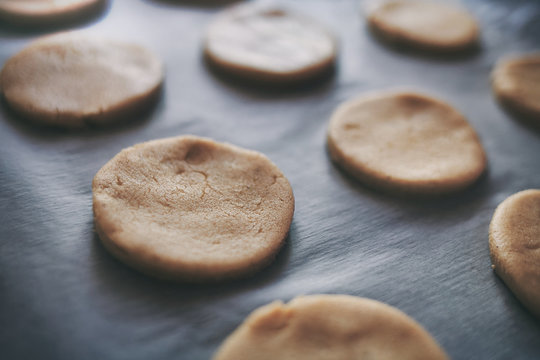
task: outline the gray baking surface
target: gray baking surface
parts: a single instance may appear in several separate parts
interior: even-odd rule
[[[154,110],[135,123],[120,128],[71,132],[37,128],[22,122],[0,106],[0,359],[208,359],[227,335],[254,309],[277,299],[288,300],[300,294],[329,293],[351,294],[375,299],[397,307],[421,323],[454,359],[540,359],[540,323],[525,310],[489,267],[488,225],[496,205],[515,191],[540,187],[540,133],[526,127],[502,110],[491,96],[489,74],[496,60],[505,54],[540,49],[540,2],[472,0],[464,3],[479,19],[483,30],[481,51],[461,58],[445,59],[391,50],[371,37],[361,16],[365,4],[347,0],[283,1],[288,7],[315,17],[334,31],[340,40],[339,64],[334,78],[321,84],[293,91],[265,91],[232,83],[209,72],[201,58],[201,38],[204,28],[221,7],[180,1],[116,0],[100,15],[81,25],[97,33],[144,44],[163,58],[166,66],[166,81],[162,98]],[[91,181],[97,170],[122,149],[138,142],[182,134],[195,134],[261,151],[278,165],[291,182],[296,198],[296,210],[287,243],[273,264],[251,278],[223,284],[192,286],[159,282],[134,271],[112,258],[102,247],[94,231],[91,204]],[[480,182],[462,194],[431,201],[399,199],[364,188],[341,173],[329,160],[325,147],[325,132],[329,117],[338,104],[362,92],[396,87],[416,89],[448,101],[465,114],[479,134],[489,157],[489,172]],[[0,64],[45,31],[23,31],[0,26]]]

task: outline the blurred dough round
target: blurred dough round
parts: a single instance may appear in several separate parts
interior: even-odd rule
[[[206,33],[204,49],[206,57],[210,64],[232,75],[251,80],[278,83],[287,83],[311,79],[326,72],[333,67],[336,55],[336,45],[334,37],[321,25],[307,18],[279,9],[249,5],[235,6],[219,15],[209,27]]]
[[[201,281],[235,277],[251,273],[268,264],[275,256],[287,236],[294,212],[294,198],[290,184],[278,168],[266,157],[260,153],[194,136],[184,136],[146,142],[123,150],[99,170],[93,181],[93,205],[96,229],[105,247],[117,258],[136,269],[159,278],[187,281]]]
[[[368,15],[369,25],[376,34],[380,35],[382,39],[394,44],[421,50],[447,52],[464,50],[472,47],[478,42],[479,32],[475,19],[466,11],[440,2],[434,2],[419,0],[392,0],[383,3]]]
[[[328,131],[328,147],[331,159],[354,177],[368,185],[393,192],[431,195],[448,193],[458,191],[470,185],[478,179],[486,168],[486,157],[482,146],[474,130],[462,115],[449,105],[436,99],[420,94],[405,92],[382,92],[365,95],[341,105],[332,115]]]
[[[39,39],[9,59],[0,74],[0,84],[5,98],[9,106],[22,116],[39,123],[67,127],[79,127],[89,124],[105,124],[136,115],[156,99],[163,79],[163,70],[161,62],[149,51],[137,45],[90,37],[79,32],[58,34]]]
[[[0,20],[14,24],[21,25],[53,25],[60,22],[69,21],[93,11],[104,4],[105,0],[0,0]]]
[[[536,53],[500,61],[496,66],[492,76],[492,83],[494,92],[501,103],[511,109],[529,118],[534,121],[536,125],[540,125],[540,53]]]
[[[533,189],[519,192],[505,199],[496,209],[490,224],[489,233],[489,243],[492,262],[496,272],[515,295],[531,312],[540,318],[540,190]]]
[[[433,338],[415,321],[397,309],[377,301],[345,295],[312,295],[295,298],[287,304],[275,302],[255,310],[225,341],[214,356],[214,360],[272,360],[276,359],[287,360],[304,360],[397,359],[434,360],[448,358]]]

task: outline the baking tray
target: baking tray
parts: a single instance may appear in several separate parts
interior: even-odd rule
[[[166,66],[166,79],[162,98],[155,108],[129,126],[73,132],[34,127],[24,123],[0,106],[0,359],[208,359],[223,340],[253,309],[277,299],[286,301],[300,294],[337,293],[368,297],[393,305],[419,321],[454,359],[540,359],[540,325],[491,271],[488,246],[488,225],[496,205],[515,191],[540,187],[540,133],[521,124],[500,108],[491,95],[489,74],[497,58],[509,53],[540,49],[540,4],[536,1],[469,0],[464,3],[478,18],[482,27],[482,50],[459,58],[439,58],[392,50],[372,39],[361,16],[365,3],[348,0],[282,1],[287,7],[312,16],[334,30],[340,41],[339,62],[334,76],[326,81],[299,89],[263,90],[233,83],[210,72],[201,59],[201,38],[205,27],[222,6],[180,1],[116,0],[99,14],[78,25],[96,33],[143,44],[161,56]],[[122,149],[138,142],[182,134],[205,136],[263,152],[277,164],[291,182],[296,199],[296,210],[287,243],[272,265],[249,279],[213,285],[182,285],[157,281],[131,270],[111,257],[102,247],[94,231],[91,204],[91,180],[100,167]],[[365,91],[398,87],[419,90],[446,100],[463,112],[478,132],[489,157],[489,171],[480,182],[462,194],[429,201],[398,199],[363,187],[343,174],[330,162],[324,145],[328,118],[339,103]],[[0,25],[0,64],[34,38],[50,31],[13,29]]]

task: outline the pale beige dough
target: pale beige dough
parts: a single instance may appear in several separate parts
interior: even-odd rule
[[[492,262],[495,271],[520,301],[536,316],[540,318],[540,190],[534,189],[519,192],[507,198],[497,207],[492,218],[489,229],[489,243]]]
[[[384,2],[373,10],[368,16],[368,22],[372,30],[384,40],[397,45],[429,51],[450,52],[468,49],[478,44],[479,30],[476,21],[469,13],[462,9],[444,3],[420,0],[392,0]]]
[[[207,29],[204,44],[205,55],[210,64],[230,74],[251,80],[281,83],[295,82],[313,78],[324,73],[333,67],[336,55],[336,42],[332,34],[321,25],[305,17],[279,9],[264,7],[250,4],[235,6],[225,11],[216,18]]]
[[[310,295],[296,298],[287,304],[275,302],[255,310],[225,341],[214,356],[213,360],[311,360],[400,359],[431,360],[448,359],[445,353],[431,336],[415,321],[397,309],[374,300],[344,295]]]
[[[495,68],[492,75],[492,84],[494,93],[502,104],[522,115],[524,115],[536,125],[540,126],[540,53],[535,53],[503,60],[498,63]]]
[[[163,68],[160,60],[148,50],[137,45],[99,38],[92,37],[81,32],[68,32],[42,38],[32,43],[6,62],[0,74],[0,85],[7,104],[21,116],[40,123],[65,127],[79,127],[89,124],[106,124],[134,117],[156,99],[163,80]]]
[[[93,206],[96,230],[105,247],[117,258],[136,269],[159,278],[183,281],[205,281],[236,277],[249,274],[263,267],[273,259],[285,240],[293,217],[294,199],[290,184],[279,169],[266,157],[260,153],[194,136],[183,136],[146,142],[123,150],[98,171],[93,181]]]
[[[328,148],[332,160],[354,177],[368,185],[390,192],[429,195],[443,194],[458,191],[472,184],[479,178],[486,168],[486,156],[482,146],[474,130],[462,115],[448,104],[427,96],[415,93],[390,91],[363,95],[339,106],[331,118],[328,131]]]
[[[90,13],[105,3],[105,0],[0,0],[0,20],[10,23],[20,25],[54,25],[60,22],[69,21],[77,17]]]

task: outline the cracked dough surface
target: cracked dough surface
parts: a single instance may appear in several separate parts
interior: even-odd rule
[[[61,21],[68,21],[72,18],[92,11],[99,6],[104,3],[104,0],[0,0],[0,19],[12,23],[22,25],[31,25],[54,24]]]
[[[21,116],[39,123],[65,127],[79,127],[90,124],[101,125],[123,120],[144,110],[157,98],[163,78],[163,70],[161,62],[149,51],[137,45],[92,37],[79,32],[68,32],[42,38],[34,42],[7,61],[0,75],[0,84],[5,99],[10,107]]]
[[[536,125],[540,125],[540,53],[536,53],[523,56],[511,58],[498,62],[492,75],[492,84],[494,92],[501,103],[521,114],[528,116]]]
[[[189,281],[201,281],[241,276],[257,270],[270,262],[275,256],[287,236],[294,212],[294,198],[289,182],[275,165],[261,153],[195,136],[183,136],[146,142],[121,151],[97,173],[93,181],[93,205],[96,229],[105,247],[120,260],[141,271],[161,278]]]
[[[434,2],[419,0],[394,0],[385,2],[369,14],[368,22],[372,30],[386,41],[399,45],[430,51],[439,51],[443,52],[464,50],[473,46],[478,42],[479,33],[478,26],[475,20],[469,13],[462,9],[438,2]]]
[[[490,224],[489,233],[489,243],[492,262],[496,272],[515,295],[531,312],[540,318],[540,190],[532,189],[516,193],[504,200],[495,211]]]
[[[433,338],[415,321],[397,309],[377,301],[346,295],[313,295],[299,297],[286,304],[275,302],[255,310],[225,341],[214,356],[213,360],[272,360],[276,359],[287,360],[307,360],[400,359],[430,360],[447,359],[446,355]]]
[[[336,43],[334,37],[321,25],[307,18],[280,9],[263,7],[250,4],[234,6],[217,17],[207,30],[205,38],[205,56],[211,64],[229,73],[248,79],[275,82],[287,82],[304,80],[315,77],[333,67],[336,54]]]
[[[430,195],[441,194],[457,191],[469,186],[479,178],[486,168],[486,157],[482,146],[474,130],[462,115],[448,104],[424,95],[408,92],[381,92],[367,94],[342,104],[332,115],[328,131],[328,147],[331,159],[351,175],[368,185],[393,192]]]

